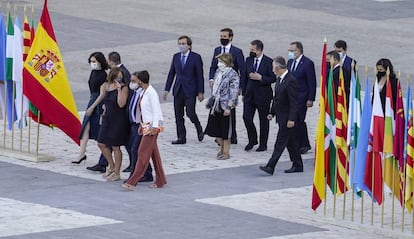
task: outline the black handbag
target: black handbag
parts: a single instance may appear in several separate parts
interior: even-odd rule
[[[206,104],[206,108],[209,109],[211,109],[213,106],[215,101],[215,97],[213,94],[208,100]]]

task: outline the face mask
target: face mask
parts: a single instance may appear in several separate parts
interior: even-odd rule
[[[91,69],[94,70],[98,69],[98,63],[96,62],[91,62],[90,65]]]
[[[229,44],[230,40],[231,39],[225,39],[221,38],[220,41],[221,45],[226,46]]]
[[[179,50],[181,53],[185,53],[187,50],[187,45],[178,45]]]
[[[258,57],[257,56],[256,52],[252,52],[252,50],[249,54],[250,57],[254,58]]]
[[[217,65],[219,70],[224,71],[226,67],[225,63],[221,62],[217,62],[219,63]]]
[[[295,55],[293,51],[288,51],[288,58],[292,60],[295,59]]]
[[[377,78],[380,79],[387,74],[385,73],[387,72],[377,72]]]
[[[138,83],[132,82],[130,82],[129,87],[131,90],[135,90],[139,87]]]
[[[338,52],[340,59],[342,60],[344,56],[344,53],[342,52]]]

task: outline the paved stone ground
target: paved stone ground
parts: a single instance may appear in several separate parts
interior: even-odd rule
[[[245,128],[241,120],[242,104],[237,108],[239,144],[231,146],[231,159],[226,161],[215,160],[216,146],[212,138],[206,137],[202,143],[197,141],[194,127],[187,120],[188,140],[187,145],[173,146],[169,142],[176,138],[171,95],[168,102],[162,104],[167,130],[158,139],[168,183],[164,189],[150,190],[147,183],[140,184],[135,192],[126,192],[121,187],[121,182],[104,182],[100,174],[89,173],[84,167],[95,164],[99,151],[95,142],[89,142],[86,165],[70,165],[79,148],[57,129],[53,130],[41,127],[40,153],[54,156],[57,160],[41,163],[28,162],[0,155],[0,238],[262,238],[412,238],[409,216],[405,216],[405,232],[401,232],[401,219],[395,219],[394,231],[390,229],[391,215],[386,213],[384,228],[380,226],[379,208],[375,208],[375,223],[370,225],[370,202],[365,198],[364,223],[359,223],[360,214],[357,210],[352,222],[348,202],[344,220],[342,216],[342,201],[338,197],[336,215],[332,217],[333,197],[328,197],[326,217],[322,207],[315,213],[310,209],[314,150],[304,156],[305,173],[286,175],[283,170],[290,167],[288,155],[284,154],[273,177],[265,176],[257,167],[266,162],[272,151],[246,153],[243,149],[247,142]],[[305,54],[311,57],[319,70],[323,36],[328,37],[330,47],[336,39],[344,38],[349,43],[349,55],[356,58],[361,65],[373,66],[379,57],[389,57],[397,69],[413,74],[410,61],[414,52],[410,36],[413,36],[414,1],[381,1],[363,0],[352,3],[342,0],[290,1],[254,1],[238,0],[227,2],[215,0],[204,2],[187,0],[155,1],[122,0],[104,4],[100,1],[49,1],[49,8],[72,88],[79,110],[84,110],[88,98],[87,81],[89,74],[87,58],[92,51],[120,51],[123,61],[131,71],[147,68],[151,74],[151,82],[161,93],[173,52],[177,51],[176,38],[183,33],[193,37],[193,49],[203,55],[204,69],[207,73],[213,49],[218,43],[218,31],[227,25],[235,30],[234,43],[247,53],[250,40],[261,38],[265,45],[265,54],[270,56],[285,55],[289,42],[299,40],[304,43]],[[309,132],[313,143],[318,111],[315,106],[308,112]],[[34,4],[36,20],[42,5],[40,1],[13,1],[19,5]],[[207,112],[202,101],[196,105],[202,124],[207,122]],[[274,143],[277,127],[272,121],[268,149]],[[128,162],[128,155],[124,154],[124,167]],[[384,211],[390,211],[390,199]],[[4,3],[0,11],[5,12]]]

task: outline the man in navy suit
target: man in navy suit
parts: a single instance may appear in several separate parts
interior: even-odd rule
[[[280,56],[273,59],[273,70],[278,77],[275,86],[275,94],[274,96],[271,110],[267,118],[271,120],[273,116],[276,116],[276,121],[278,124],[279,128],[272,155],[267,164],[258,168],[271,175],[273,175],[275,167],[285,148],[287,147],[292,164],[291,168],[284,171],[287,173],[303,172],[303,165],[296,134],[296,123],[298,119],[298,105],[296,101],[298,97],[297,81],[291,72],[287,70],[286,62],[284,58]]]
[[[302,43],[297,41],[290,43],[288,51],[289,57],[287,65],[287,69],[291,72],[297,81],[298,95],[297,99],[299,116],[297,124],[298,137],[300,152],[303,154],[310,150],[311,148],[308,135],[307,126],[305,120],[308,107],[312,107],[315,100],[316,90],[316,77],[314,64],[312,60],[307,57],[303,55],[303,47]]]
[[[343,40],[339,40],[335,42],[334,46],[334,50],[339,54],[340,62],[341,65],[343,70],[346,98],[347,106],[349,103],[349,94],[351,75],[351,73],[352,69],[355,73],[355,69],[356,61],[347,55],[347,43]],[[354,62],[354,67],[352,67],[352,62]]]
[[[263,54],[263,43],[259,40],[255,40],[250,43],[250,53],[246,60],[245,80],[242,84],[242,89],[244,100],[243,118],[248,134],[248,143],[245,148],[246,152],[252,149],[254,145],[258,144],[257,133],[253,119],[256,111],[257,110],[259,114],[260,130],[259,146],[255,151],[266,151],[269,131],[269,121],[266,119],[269,112],[270,105],[273,95],[271,84],[277,80],[272,70],[272,59]]]
[[[169,72],[167,78],[163,95],[163,99],[166,100],[169,92],[174,82],[173,92],[174,100],[174,108],[176,121],[177,139],[171,142],[174,144],[186,144],[186,130],[184,122],[184,109],[187,115],[196,128],[199,141],[202,141],[204,137],[203,130],[195,110],[196,98],[201,102],[204,98],[204,88],[203,63],[200,55],[192,51],[191,50],[192,42],[190,37],[184,35],[178,38],[179,53],[174,54]]]
[[[212,87],[214,80],[214,76],[218,67],[217,66],[218,61],[217,56],[224,53],[230,53],[233,58],[233,69],[239,74],[241,84],[244,80],[245,65],[244,56],[242,50],[238,48],[232,44],[233,36],[233,30],[229,28],[225,28],[220,31],[220,41],[221,45],[215,48],[210,68],[209,79],[210,87]],[[236,111],[234,107],[231,111],[231,133],[232,131],[231,138],[231,144],[237,144],[236,121]]]

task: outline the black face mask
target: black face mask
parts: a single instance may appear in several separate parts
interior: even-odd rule
[[[256,58],[257,54],[254,52],[250,52],[249,55],[250,57],[255,58]]]
[[[229,44],[230,40],[231,39],[225,39],[221,38],[220,41],[221,45],[225,46]]]
[[[378,80],[382,78],[382,77],[386,75],[386,72],[377,72],[377,76],[376,74]]]

